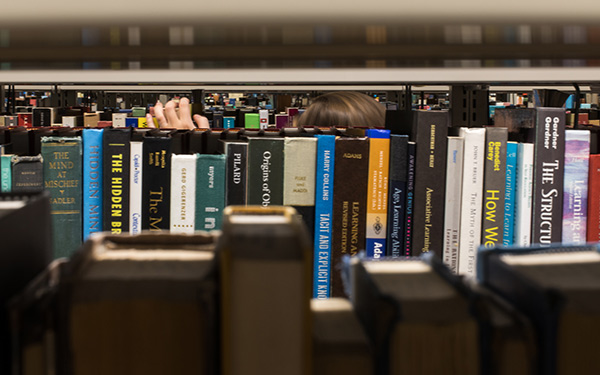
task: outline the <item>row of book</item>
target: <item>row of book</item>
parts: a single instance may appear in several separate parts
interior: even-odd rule
[[[186,234],[147,233],[136,235],[94,234],[70,260],[61,259],[54,262],[9,302],[14,374],[68,373],[72,374],[193,373],[208,374],[412,374],[597,374],[600,368],[597,355],[599,310],[595,305],[600,289],[597,276],[600,265],[600,250],[597,245],[495,248],[479,252],[478,284],[454,274],[436,257],[427,253],[418,258],[390,258],[344,257],[341,265],[349,298],[311,299],[311,242],[299,216],[290,207],[227,207],[221,232]],[[44,199],[35,198],[0,218],[18,228],[27,217],[18,213]]]

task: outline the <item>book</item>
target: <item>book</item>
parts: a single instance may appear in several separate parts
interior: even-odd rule
[[[283,205],[283,157],[284,138],[255,138],[251,137],[248,142],[248,148],[247,201],[247,205],[261,205],[265,207],[272,205]]]
[[[32,109],[32,123],[33,127],[41,127],[52,126],[54,122],[54,108],[47,108],[37,107]]]
[[[315,182],[315,211],[313,275],[313,298],[320,299],[327,299],[331,294],[331,268],[333,212],[335,149],[335,136],[331,135],[317,135],[316,169]]]
[[[184,233],[193,234],[195,230],[195,217],[197,190],[196,189],[196,173],[199,154],[189,155],[179,155],[173,154],[171,158],[171,177],[170,230],[171,233]]]
[[[386,256],[399,257],[403,254],[403,249],[405,229],[405,214],[407,189],[408,139],[408,135],[401,135],[391,134],[390,139],[389,176],[388,209],[387,242]]]
[[[366,243],[365,250],[368,257],[377,258],[385,256],[387,245],[386,239],[387,233],[387,218],[389,179],[390,134],[390,130],[384,129],[367,129],[365,132],[369,139],[369,163],[367,197],[366,232]]]
[[[517,166],[518,144],[517,142],[506,142],[506,176],[505,181],[504,212],[503,235],[502,244],[505,246],[509,246],[513,245],[514,239],[515,214],[516,188],[516,170]]]
[[[343,288],[340,270],[342,256],[347,255],[353,256],[365,248],[366,211],[367,213],[366,202],[368,186],[369,140],[365,137],[337,137],[335,142],[333,212],[331,268],[331,297],[340,297],[345,295]]]
[[[484,169],[483,192],[483,210],[481,230],[481,242],[484,247],[492,247],[502,243],[503,237],[506,179],[506,146],[508,135],[507,128],[493,127],[487,127],[485,133],[485,154]]]
[[[293,208],[280,206],[262,207],[250,207],[230,206],[225,209],[221,236],[218,246],[221,288],[221,374],[226,375],[244,374],[253,375],[292,375],[309,374],[313,371],[312,356],[312,326],[310,308],[312,247],[304,226]]]
[[[203,230],[208,231],[221,229],[223,217],[223,211],[225,207],[225,173],[226,155],[199,155],[197,160],[196,185],[195,226],[196,230]]]
[[[83,206],[82,210],[83,214],[83,241],[87,240],[92,233],[103,231],[103,214],[102,210],[103,204],[102,200],[103,196],[103,154],[102,149],[103,129],[84,129],[82,133],[83,163],[82,180],[83,186]]]
[[[25,156],[13,155],[11,158],[12,184],[11,192],[38,192],[44,189],[44,169],[42,155],[32,156]]]
[[[589,156],[588,196],[587,218],[587,227],[586,234],[587,242],[600,242],[600,154],[593,154]]]
[[[241,142],[225,142],[225,155],[227,156],[226,167],[226,206],[231,205],[246,205],[247,171],[247,159],[248,143],[240,141]]]
[[[301,216],[307,228],[312,240],[314,235],[315,211],[315,178],[317,158],[317,139],[305,137],[286,137],[284,140],[284,158],[283,181],[283,205],[294,207]]]
[[[154,232],[161,232],[170,230],[170,195],[171,179],[170,175],[171,171],[171,139],[167,133],[161,132],[154,135],[147,135],[143,141],[143,154],[142,159],[143,163],[142,188],[142,229]]]
[[[129,188],[129,234],[139,234],[142,230],[142,211],[143,159],[143,134],[139,132],[133,132],[131,135],[130,149]]]
[[[404,247],[404,251],[403,256],[407,257],[411,256],[412,243],[413,225],[414,192],[415,167],[416,153],[416,143],[412,142],[408,142],[407,167],[407,178],[405,224],[405,232],[403,241]]]
[[[414,203],[412,217],[412,240],[411,251],[413,257],[433,250],[441,260],[443,245],[444,212],[446,159],[447,155],[447,140],[449,121],[449,115],[447,111],[415,111],[413,117],[413,126],[411,138],[417,145],[416,150],[414,188]]]
[[[548,244],[561,242],[563,195],[565,114],[563,108],[550,108],[538,107],[536,111],[536,120],[535,137],[532,204],[532,243]]]
[[[461,204],[459,250],[458,273],[464,275],[475,275],[476,257],[478,248],[481,243],[482,210],[483,194],[483,187],[485,148],[485,128],[460,128],[459,134],[464,138],[464,147],[463,182]]]
[[[533,185],[534,145],[530,143],[519,143],[518,145],[515,192],[516,192],[515,207],[514,240],[514,245],[523,247],[531,245],[532,203]]]
[[[587,227],[587,214],[588,184],[590,149],[590,130],[579,130],[567,129],[565,133],[564,179],[563,187],[564,191],[563,205],[562,232],[562,244],[585,244],[587,239],[586,233]]]
[[[11,161],[12,155],[8,154],[3,154],[5,155],[0,155],[0,192],[7,193],[11,192],[12,188],[12,180]]]
[[[463,171],[464,137],[448,136],[448,142],[446,176],[445,207],[444,218],[444,235],[443,262],[454,274],[458,273],[459,244],[460,232],[461,206],[462,193]]]
[[[127,232],[129,228],[129,212],[130,170],[130,152],[131,128],[116,128],[114,129],[104,129],[103,140],[103,176],[104,184],[103,189],[104,193],[103,202],[103,222],[104,230],[113,234],[119,234]]]
[[[82,142],[80,137],[43,137],[42,142],[42,156],[44,160],[44,187],[50,194],[50,200],[52,220],[53,246],[54,258],[68,257],[78,249],[82,242],[83,236],[82,213],[83,204],[82,193]]]

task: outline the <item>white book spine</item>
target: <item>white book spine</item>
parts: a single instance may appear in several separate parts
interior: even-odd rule
[[[443,262],[450,268],[453,273],[458,273],[459,234],[460,230],[461,206],[463,168],[464,138],[460,137],[448,137],[448,147],[445,200],[444,235],[444,239]]]
[[[132,141],[130,144],[130,211],[129,230],[130,234],[137,234],[141,232],[142,225],[141,220],[142,198],[142,156],[143,142],[139,141]]]
[[[187,233],[192,234],[195,230],[196,180],[196,175],[198,155],[173,155],[171,161],[171,184],[170,219],[170,229],[171,233]]]
[[[531,246],[532,205],[534,144],[528,143],[520,143],[518,146],[518,156],[516,172],[515,216],[514,239],[514,245],[519,246]]]
[[[462,275],[475,276],[476,264],[477,252],[481,242],[481,232],[483,189],[484,166],[485,144],[485,128],[461,128],[459,135],[464,137],[463,180],[460,221],[459,254],[458,273]]]

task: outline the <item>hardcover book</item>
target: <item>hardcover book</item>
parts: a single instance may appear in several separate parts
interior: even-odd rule
[[[169,231],[170,227],[170,212],[171,160],[171,138],[161,132],[151,136],[146,136],[143,141],[143,156],[142,197],[142,229],[157,232]]]
[[[103,140],[103,178],[104,182],[103,213],[103,221],[104,231],[108,231],[114,234],[119,234],[127,232],[129,228],[129,212],[130,170],[130,152],[131,128],[118,128],[116,129],[104,129]]]
[[[223,211],[225,207],[225,173],[226,155],[199,155],[197,163],[196,182],[195,229],[208,231],[221,229],[223,217]]]
[[[539,107],[536,111],[535,145],[532,210],[532,243],[548,244],[561,242],[563,194],[565,131],[565,113],[563,108],[547,108]]]
[[[404,242],[403,256],[407,257],[411,256],[412,243],[413,223],[414,193],[415,166],[416,154],[416,143],[412,142],[408,142],[407,183],[406,203],[405,224],[405,230],[403,244]]]
[[[368,257],[375,258],[379,258],[386,255],[387,216],[388,203],[389,175],[390,135],[390,130],[384,129],[367,129],[365,133],[369,138],[369,159],[366,224],[366,245],[365,250]]]
[[[335,144],[335,165],[333,205],[332,250],[332,256],[331,269],[332,273],[331,284],[331,297],[340,297],[345,295],[343,288],[340,270],[341,260],[344,255],[356,256],[360,250],[364,250],[366,242],[365,232],[366,226],[366,203],[368,186],[369,140],[365,137],[337,137]]]
[[[264,207],[283,204],[283,165],[284,153],[283,155],[284,142],[284,138],[263,138],[250,138],[248,142],[248,171],[247,194],[247,205],[260,205]]]
[[[13,155],[11,158],[12,182],[12,192],[38,192],[44,189],[44,172],[43,159],[41,155],[33,156],[23,156]]]
[[[463,171],[464,137],[449,136],[448,139],[448,149],[446,175],[445,210],[444,217],[444,238],[443,261],[445,265],[449,267],[452,272],[458,274],[459,241],[460,235],[461,203],[462,193]]]
[[[519,246],[529,246],[531,242],[532,205],[534,152],[534,145],[530,143],[518,143],[518,156],[516,172],[516,195],[515,206],[514,245]]]
[[[247,171],[247,159],[248,143],[239,141],[240,142],[225,142],[225,154],[227,158],[226,163],[226,206],[233,205],[246,205]]]
[[[585,244],[587,239],[586,233],[587,227],[587,214],[588,184],[590,149],[590,130],[574,130],[570,129],[565,131],[564,181],[563,186],[564,190],[563,209],[562,244]]]
[[[515,212],[516,190],[516,170],[517,166],[518,144],[517,142],[507,142],[506,151],[506,168],[505,199],[504,214],[503,237],[502,244],[505,246],[509,246],[513,245],[514,239]]]
[[[130,149],[130,154],[129,203],[129,234],[139,234],[142,230],[142,212],[143,158],[143,134],[139,132],[133,132],[131,136]]]
[[[0,155],[0,192],[7,193],[11,192],[12,188],[12,180],[11,161],[12,155]]]
[[[92,233],[98,232],[103,230],[103,215],[102,210],[103,204],[102,200],[103,196],[103,153],[102,149],[103,129],[84,129],[82,134],[83,150],[83,238],[84,242]]]
[[[317,138],[292,137],[288,137],[284,139],[284,159],[283,182],[283,205],[294,207],[301,216],[307,228],[312,240],[314,234],[315,212],[315,175],[317,151]]]
[[[407,191],[408,151],[408,136],[392,134],[390,140],[389,175],[388,210],[387,241],[387,245],[386,256],[397,257],[403,256],[405,227],[405,218]]]
[[[589,175],[587,216],[588,215],[586,236],[587,238],[587,242],[600,242],[600,154],[594,154],[589,156]]]
[[[69,138],[65,137],[43,137],[42,142],[42,156],[44,160],[44,188],[50,192],[50,198],[53,234],[53,250],[54,258],[68,257],[80,247],[83,238],[82,217],[82,167],[81,163],[82,155],[82,142],[80,137]]]
[[[445,111],[415,111],[414,116],[413,130],[411,136],[416,143],[414,203],[412,218],[412,244],[411,252],[414,257],[430,251],[435,251],[437,257],[442,258],[444,219],[445,177],[447,150],[447,140],[449,121],[449,114]]]
[[[483,215],[481,233],[481,242],[484,247],[493,247],[502,243],[503,237],[506,178],[506,144],[508,136],[507,128],[493,127],[486,128],[485,143],[485,154],[484,169],[483,192]]]
[[[170,233],[184,233],[193,234],[195,229],[195,215],[197,191],[196,190],[196,173],[199,154],[189,155],[177,155],[173,154],[171,158],[171,176],[170,229]]]
[[[325,299],[329,297],[331,293],[331,268],[333,213],[335,147],[335,136],[331,135],[317,135],[316,173],[315,180],[316,184],[315,189],[315,210],[313,276],[313,298],[321,299]]]

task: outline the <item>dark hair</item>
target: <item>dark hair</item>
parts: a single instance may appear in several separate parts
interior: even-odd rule
[[[349,91],[347,92],[333,92],[322,95],[316,98],[303,114],[298,118],[297,126],[355,126],[383,127],[385,122],[385,108],[368,95],[356,92]]]

